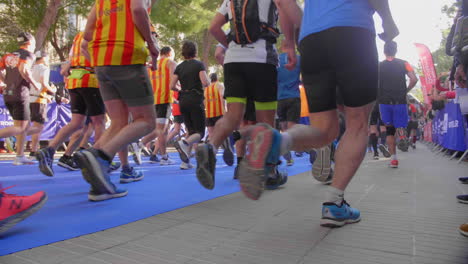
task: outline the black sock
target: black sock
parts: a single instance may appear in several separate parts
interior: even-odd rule
[[[370,134],[370,142],[374,151],[374,154],[378,155],[377,144],[378,139],[376,134],[375,133],[371,133],[373,134]]]
[[[112,162],[112,157],[111,157],[101,150],[97,149],[97,153],[99,156],[100,157],[105,160],[109,162]]]
[[[237,164],[241,164],[240,163],[243,159],[243,157],[237,157]]]
[[[64,154],[63,157],[67,158],[67,159],[71,158],[71,156]]]
[[[235,130],[232,134],[234,142],[235,142],[241,139],[241,135],[240,132],[236,130],[236,132]]]

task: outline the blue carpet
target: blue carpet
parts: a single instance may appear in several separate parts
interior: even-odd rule
[[[219,155],[216,173],[216,187],[212,191],[204,189],[198,182],[195,176],[195,169],[184,171],[179,169],[179,157],[171,153],[173,159],[177,161],[175,165],[169,166],[161,166],[157,164],[150,164],[146,157],[143,164],[137,168],[144,171],[146,177],[142,181],[121,186],[127,188],[130,193],[127,197],[100,202],[88,202],[87,197],[89,186],[82,178],[80,172],[71,172],[54,165],[55,177],[50,178],[42,175],[36,165],[28,166],[13,166],[10,161],[0,162],[0,183],[5,187],[13,185],[18,185],[6,192],[21,195],[29,195],[43,189],[47,192],[49,199],[42,209],[0,236],[0,256],[92,233],[122,225],[212,199],[240,191],[237,181],[232,180],[233,168],[225,165]],[[311,170],[307,154],[302,158],[295,158],[295,165],[287,168],[282,165],[281,169],[286,170],[290,176]],[[112,178],[117,183],[119,179],[119,173],[114,172]]]

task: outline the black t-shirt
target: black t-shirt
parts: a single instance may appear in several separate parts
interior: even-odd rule
[[[205,65],[200,61],[192,59],[193,60],[186,60],[177,66],[174,72],[177,75],[180,82],[182,91],[189,91],[194,90],[203,94],[203,86],[199,76],[200,71],[205,71]]]
[[[411,66],[405,61],[400,59],[396,58],[390,61],[386,60],[380,62],[379,67],[379,78],[378,101],[381,104],[406,104],[407,87],[406,80],[406,74],[412,70]]]
[[[30,86],[29,82],[24,79],[20,73],[19,69],[20,63],[25,63],[28,70],[30,70],[35,58],[34,54],[24,49],[20,49],[14,52],[9,53],[2,57],[0,61],[0,69],[5,69],[6,73],[5,76],[5,80],[6,88],[4,92],[5,99],[11,101],[27,101],[29,97],[29,92]]]

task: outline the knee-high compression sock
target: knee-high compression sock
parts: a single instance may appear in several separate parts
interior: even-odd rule
[[[387,133],[385,130],[385,132],[381,132],[380,134],[381,142],[382,145],[386,145],[386,141]]]
[[[378,139],[376,134],[375,133],[371,133],[373,134],[370,134],[370,142],[374,151],[375,152],[373,153],[378,155],[377,143]]]

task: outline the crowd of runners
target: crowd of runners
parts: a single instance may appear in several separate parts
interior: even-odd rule
[[[407,94],[418,81],[410,64],[396,57],[397,44],[392,40],[399,34],[386,0],[332,1],[306,1],[303,11],[294,0],[269,0],[245,1],[224,0],[212,20],[209,31],[218,42],[215,57],[223,67],[224,84],[217,78],[221,73],[208,74],[206,65],[197,59],[197,45],[187,39],[181,49],[182,62],[177,64],[172,47],[159,47],[157,33],[149,18],[150,2],[143,0],[117,0],[113,1],[96,1],[88,17],[86,28],[75,37],[68,61],[62,65],[61,73],[65,78],[71,101],[72,120],[43,148],[38,149],[38,136],[43,127],[48,97],[56,91],[48,83],[47,54],[40,52],[34,55],[35,41],[31,33],[22,33],[18,38],[19,50],[4,56],[0,62],[5,102],[14,120],[14,126],[0,130],[0,137],[11,145],[11,137],[16,136],[16,154],[15,165],[36,164],[43,175],[54,177],[54,154],[64,142],[68,142],[65,152],[56,164],[70,170],[79,170],[90,186],[88,197],[89,201],[100,201],[127,196],[127,190],[111,181],[109,174],[120,169],[120,183],[136,182],[144,178],[143,172],[129,164],[129,151],[137,167],[142,163],[142,155],[149,156],[149,162],[163,166],[178,164],[181,170],[195,170],[199,183],[207,189],[215,188],[217,153],[222,147],[224,163],[233,167],[233,179],[239,180],[242,192],[250,199],[258,200],[265,189],[275,189],[287,182],[287,173],[277,169],[281,162],[294,167],[294,156],[310,155],[312,174],[318,181],[328,184],[322,212],[321,226],[336,227],[360,221],[360,211],[350,206],[344,198],[344,191],[362,162],[369,144],[376,160],[380,152],[390,160],[389,167],[398,168],[397,148],[403,151],[416,147],[422,110],[414,99],[408,100]],[[0,195],[0,233],[39,209],[48,200],[45,191],[29,196],[15,196],[7,194],[4,188]],[[384,32],[378,35],[385,44],[385,58],[379,65],[373,16],[375,11],[382,18]],[[32,151],[37,163],[24,155],[25,135],[33,135]],[[168,145],[175,146],[181,161],[171,159],[168,154]],[[22,200],[21,208],[7,205]],[[95,135],[92,146],[88,144],[91,133]],[[277,51],[276,42],[282,54]]]

